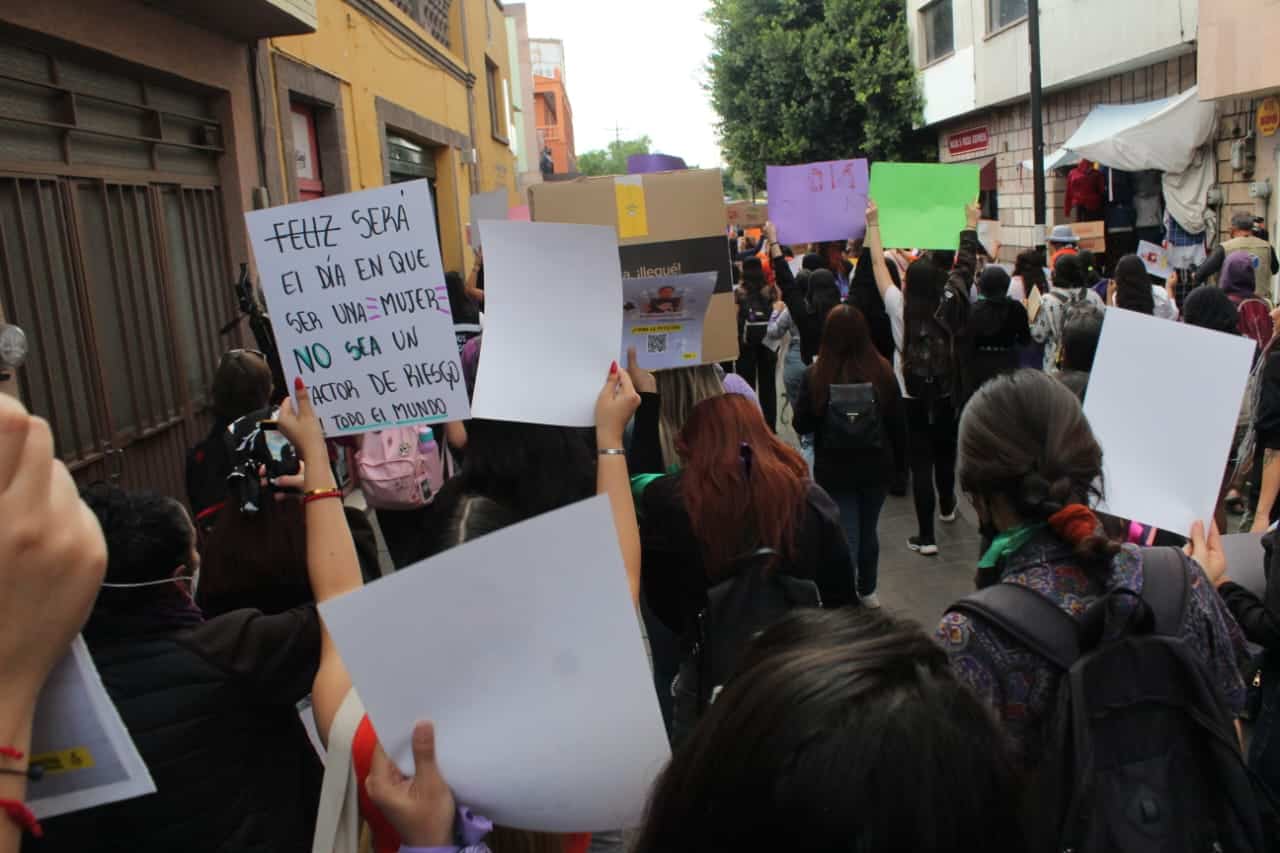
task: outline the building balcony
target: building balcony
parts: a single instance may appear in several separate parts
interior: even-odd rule
[[[391,0],[391,3],[417,22],[435,38],[446,46],[451,48],[450,29],[450,16],[452,0]]]
[[[250,41],[272,37],[315,33],[318,22],[316,0],[225,0],[213,4],[205,0],[149,0],[148,5],[205,28],[239,40]]]

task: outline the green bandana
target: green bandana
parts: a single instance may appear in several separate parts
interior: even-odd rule
[[[990,569],[996,567],[1004,558],[1017,552],[1038,532],[1046,526],[1043,522],[1038,524],[1026,525],[1010,529],[999,534],[995,538],[978,565],[979,569]]]

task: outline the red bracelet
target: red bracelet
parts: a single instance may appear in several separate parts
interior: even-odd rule
[[[38,839],[44,837],[42,828],[32,812],[25,804],[19,801],[0,799],[0,807],[19,828]]]
[[[317,489],[306,492],[303,499],[303,504],[308,504],[314,501],[332,498],[342,499],[342,493],[340,489],[336,488],[331,488],[327,489]]]
[[[25,753],[15,748],[6,746],[0,746],[0,757],[7,758],[12,760],[19,761],[25,757]]]

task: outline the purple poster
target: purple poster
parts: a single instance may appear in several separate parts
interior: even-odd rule
[[[640,154],[629,156],[627,162],[628,174],[646,174],[667,171],[675,171],[684,170],[688,168],[684,160],[678,157],[662,154]]]
[[[863,159],[814,163],[795,166],[767,166],[767,181],[770,220],[777,226],[779,241],[783,243],[805,243],[853,239],[864,235],[868,190],[868,161]]]

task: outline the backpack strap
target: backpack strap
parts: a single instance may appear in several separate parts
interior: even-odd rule
[[[1143,548],[1142,555],[1143,586],[1141,597],[1151,610],[1155,619],[1155,632],[1163,636],[1176,637],[1180,635],[1190,597],[1190,585],[1183,557],[1176,549],[1169,547],[1156,548]]]
[[[1017,641],[1064,671],[1069,670],[1080,655],[1079,629],[1076,621],[1048,598],[1021,584],[1009,583],[996,583],[964,598],[952,605],[947,611],[976,615],[997,626],[1014,637]]]

